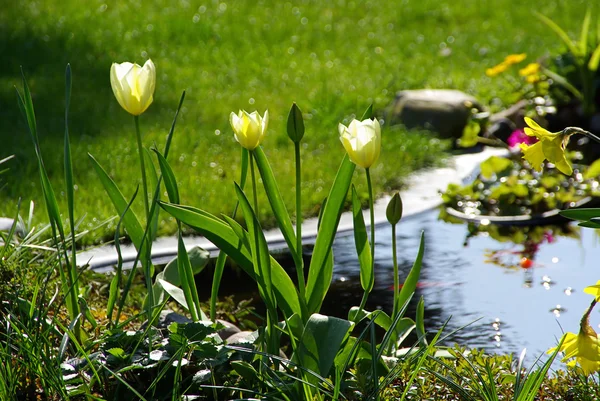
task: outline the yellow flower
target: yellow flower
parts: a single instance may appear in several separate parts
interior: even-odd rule
[[[524,128],[525,133],[529,136],[534,136],[540,141],[532,145],[522,144],[520,146],[523,152],[523,158],[527,160],[535,170],[541,171],[543,163],[545,159],[554,164],[559,171],[566,175],[571,175],[573,171],[572,167],[565,157],[565,150],[569,140],[570,135],[564,134],[564,131],[552,133],[541,127],[534,121],[531,118],[525,117],[525,122],[529,127]]]
[[[509,65],[517,64],[523,61],[528,56],[524,53],[520,54],[512,54],[505,57],[504,63],[505,63]]]
[[[526,82],[529,83],[535,83],[539,81],[541,79],[539,75],[535,74],[536,75],[530,75],[526,77]]]
[[[522,76],[526,76],[537,75],[541,68],[540,64],[536,63],[530,63],[525,67],[519,70],[519,74]]]
[[[376,162],[380,154],[381,142],[381,132],[380,125],[377,119],[372,120],[368,119],[361,121],[354,119],[347,127],[340,123],[338,127],[340,139],[352,162],[364,168],[368,168]]]
[[[490,77],[492,77],[498,75],[503,72],[507,70],[509,66],[510,65],[505,63],[501,63],[493,67],[486,69],[486,75]]]
[[[585,375],[589,375],[600,370],[600,342],[596,333],[589,324],[589,314],[586,314],[582,320],[579,334],[570,333],[570,332],[564,334],[562,343],[560,347],[560,351],[564,352],[564,357],[561,361],[565,362],[571,359],[576,358],[568,363],[570,367],[577,363],[582,369]],[[556,349],[556,347],[548,351],[549,354],[553,353]]]
[[[153,95],[155,90],[156,74],[155,67],[152,61],[148,59],[142,68],[137,64],[133,64],[129,62],[120,63],[113,63],[111,67],[110,76],[111,84],[113,92],[118,102],[126,111],[135,116],[142,114],[150,105],[153,101]]]
[[[589,286],[584,289],[584,292],[588,294],[596,296],[595,297],[596,301],[600,301],[600,281],[598,281],[595,285]]]
[[[264,112],[264,117],[261,117],[256,110],[249,114],[244,110],[240,110],[237,115],[231,111],[230,118],[230,123],[234,132],[235,138],[241,145],[243,147],[249,150],[252,150],[259,146],[266,133],[268,122],[268,110]]]

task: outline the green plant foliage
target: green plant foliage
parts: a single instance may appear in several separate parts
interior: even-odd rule
[[[521,161],[494,157],[481,164],[481,172],[472,183],[463,186],[451,183],[442,195],[445,206],[453,208],[468,215],[475,214],[498,216],[530,215],[535,216],[554,209],[565,209],[588,196],[599,196],[600,192],[596,178],[585,178],[587,167],[580,167],[573,177],[565,176],[557,170],[552,168],[546,168],[543,174],[537,172]]]

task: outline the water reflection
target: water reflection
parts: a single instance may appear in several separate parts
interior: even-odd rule
[[[438,211],[431,211],[402,221],[398,227],[398,242],[400,281],[405,279],[415,258],[421,231],[425,231],[425,253],[421,277],[413,302],[424,296],[427,330],[436,331],[450,318],[447,333],[458,330],[444,341],[448,346],[455,342],[493,352],[519,352],[526,347],[530,356],[538,355],[555,345],[562,332],[561,326],[567,331],[577,331],[579,318],[589,304],[590,296],[579,290],[597,281],[599,273],[594,261],[600,259],[600,253],[593,230],[583,230],[571,225],[524,228],[519,231],[492,225],[477,228],[477,234],[473,226],[450,224],[438,220]],[[323,305],[324,313],[345,317],[349,308],[359,304],[362,293],[359,278],[359,270],[352,236],[337,238],[334,244],[335,266],[332,287]],[[366,306],[370,311],[379,308],[391,313],[393,298],[393,274],[390,227],[382,224],[376,230],[376,274],[375,287]],[[532,262],[523,264],[523,257]],[[409,311],[408,316],[414,317],[414,311]]]

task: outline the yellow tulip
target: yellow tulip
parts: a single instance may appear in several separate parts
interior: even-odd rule
[[[380,154],[381,142],[381,132],[380,125],[377,119],[372,120],[370,119],[363,120],[362,122],[355,119],[347,127],[340,123],[338,127],[340,139],[352,162],[364,168],[369,168],[376,162]]]
[[[128,112],[134,116],[138,116],[144,112],[150,105],[153,101],[153,95],[155,90],[156,76],[155,66],[150,59],[146,61],[143,67],[129,62],[120,63],[112,63],[110,74],[111,85],[115,96],[120,105]]]
[[[541,171],[543,163],[545,159],[554,164],[559,171],[566,175],[571,175],[573,171],[572,167],[565,157],[565,150],[569,140],[570,134],[566,134],[564,131],[552,133],[541,127],[534,121],[531,118],[525,117],[525,122],[529,126],[523,129],[528,136],[534,136],[540,141],[532,145],[522,144],[520,146],[523,152],[523,158],[527,160],[535,170]]]
[[[235,139],[239,142],[241,146],[249,150],[252,150],[259,146],[266,133],[268,122],[268,109],[265,113],[263,118],[255,111],[249,114],[244,110],[240,110],[237,115],[231,111],[230,118],[230,123],[234,131]]]

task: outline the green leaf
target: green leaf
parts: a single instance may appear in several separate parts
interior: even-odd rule
[[[595,217],[600,217],[600,208],[579,208],[577,209],[573,209],[560,211],[560,215],[561,215],[570,219],[577,220],[588,221]]]
[[[425,335],[424,318],[424,299],[422,295],[417,306],[416,315],[416,326],[417,334],[419,338],[419,342],[424,346],[427,346],[427,340]]]
[[[200,304],[199,300],[193,272],[188,254],[184,244],[182,234],[180,229],[178,237],[178,248],[177,261],[179,277],[181,281],[181,287],[183,292],[193,321],[197,321],[200,320],[201,312]]]
[[[158,279],[158,283],[162,286],[164,290],[184,308],[189,311],[189,307],[187,303],[185,295],[183,290],[162,279]]]
[[[355,244],[358,256],[360,268],[360,280],[362,288],[365,292],[370,293],[374,285],[374,274],[371,253],[371,249],[368,238],[360,201],[353,185],[352,190],[353,224]]]
[[[588,64],[588,69],[592,72],[596,72],[600,63],[600,43],[595,49],[592,54]],[[600,27],[600,24],[597,25]]]
[[[92,155],[87,153],[97,174],[105,190],[112,202],[118,214],[123,216],[123,224],[132,242],[140,255],[140,260],[144,268],[149,259],[147,256],[148,249],[147,244],[147,239],[143,241],[144,237],[144,231],[138,219],[132,210],[127,208],[128,203],[114,182]]]
[[[231,361],[231,365],[234,371],[247,381],[252,382],[259,380],[259,374],[252,365],[247,362],[243,361]]]
[[[157,150],[153,149],[158,159],[161,172],[170,202],[175,204],[179,204],[180,200],[178,188],[175,176],[170,165],[163,155]]]
[[[308,313],[311,314],[318,311],[329,288],[332,277],[332,266],[327,262],[339,222],[340,217],[355,168],[355,164],[350,161],[348,155],[346,154],[341,164],[331,189],[325,205],[319,230],[317,236],[309,269],[307,281],[306,295],[308,306]]]
[[[187,250],[189,260],[194,274],[199,274],[206,266],[210,260],[210,253],[198,246],[194,246],[188,252]],[[175,257],[166,265],[163,271],[163,276],[165,280],[177,286],[181,284],[177,257]]]
[[[192,207],[176,205],[161,202],[161,207],[174,217],[191,227],[210,241],[234,260],[251,278],[256,279],[249,250],[230,227],[223,221],[208,213]],[[271,258],[271,267],[272,281],[278,304],[286,316],[290,316],[294,313],[302,314],[295,286],[281,265]]]
[[[457,142],[458,146],[466,148],[468,147],[472,147],[478,144],[479,140],[479,134],[481,130],[480,124],[476,121],[470,120],[463,130],[461,138],[459,138]]]
[[[241,188],[236,183],[235,189],[248,229],[250,240],[250,244],[255,275],[259,290],[264,301],[268,309],[275,312],[277,305],[274,295],[271,271],[270,256],[267,243],[263,232],[259,222],[246,196]]]
[[[591,11],[589,7],[588,7],[583,21],[582,28],[580,35],[579,44],[579,54],[584,57],[587,53],[587,47],[589,31],[591,19]]]
[[[534,12],[534,16],[535,15],[552,30],[553,30],[566,45],[571,53],[576,57],[580,55],[577,47],[575,42],[571,40],[565,31],[553,21],[549,18],[537,12]]]
[[[353,323],[347,320],[316,314],[312,314],[307,322],[298,348],[294,355],[301,367],[317,373],[323,377],[327,377],[337,355],[348,336]],[[312,375],[307,375],[308,382],[315,382],[319,380]]]
[[[600,229],[600,223],[596,223],[592,221],[585,221],[580,223],[579,222],[578,226],[586,228],[599,229]]]
[[[422,263],[424,252],[424,232],[422,232],[420,240],[419,248],[417,256],[409,273],[400,291],[398,298],[398,305],[400,306],[405,305],[409,298],[411,298],[415,291],[419,279]]]
[[[373,104],[371,103],[367,108],[363,114],[361,118],[361,121],[363,121],[367,119],[371,119],[373,114]]]
[[[287,133],[289,138],[295,143],[299,143],[302,139],[304,135],[305,130],[302,113],[298,106],[294,103],[293,103],[289,112],[287,122]]]
[[[257,147],[253,152],[254,157],[262,179],[266,194],[279,227],[295,261],[298,259],[298,253],[296,249],[296,237],[291,220],[285,206],[268,160],[261,147]]]
[[[512,161],[508,159],[503,157],[492,156],[480,164],[481,171],[481,176],[487,179],[491,179],[494,174],[498,174],[512,167]]]

